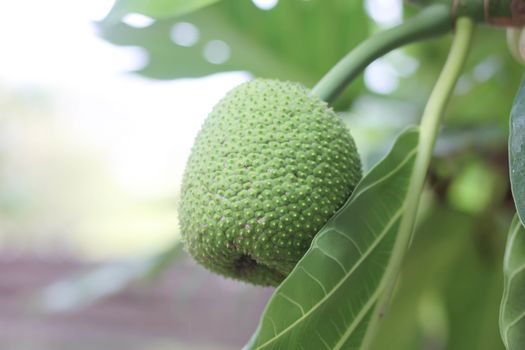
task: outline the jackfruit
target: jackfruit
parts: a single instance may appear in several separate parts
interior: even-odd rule
[[[179,218],[181,233],[186,248],[196,261],[208,269],[224,276],[261,285],[277,285],[285,278],[308,249],[314,236],[346,201],[361,177],[361,163],[353,139],[344,124],[331,108],[299,83],[256,78],[233,89],[214,107],[202,126],[195,140],[183,177],[179,208]]]

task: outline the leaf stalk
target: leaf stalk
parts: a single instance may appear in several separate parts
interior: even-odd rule
[[[317,95],[322,99],[329,103],[333,102],[342,91],[372,62],[376,59],[395,49],[407,44],[441,35],[450,31],[453,26],[453,21],[449,5],[439,4],[428,7],[418,14],[401,24],[388,30],[376,34],[359,45],[339,61],[312,89],[312,93]]]

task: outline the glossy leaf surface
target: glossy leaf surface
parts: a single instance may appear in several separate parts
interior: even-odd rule
[[[521,223],[517,215],[512,222],[508,238],[504,261],[504,290],[500,314],[500,330],[503,341],[508,350],[520,350],[525,348],[525,229]]]
[[[137,73],[157,79],[173,79],[185,77],[199,77],[226,71],[247,71],[259,77],[298,81],[308,86],[312,85],[352,48],[365,39],[368,33],[369,21],[361,2],[351,1],[337,1],[331,6],[326,6],[326,1],[314,0],[309,1],[297,0],[281,1],[268,12],[258,8],[251,1],[224,0],[195,12],[174,18],[159,20],[144,28],[137,28],[109,17],[99,24],[101,36],[115,45],[140,47],[147,52],[148,61]],[[350,89],[355,93],[363,85],[357,84]]]
[[[510,117],[509,153],[510,176],[512,191],[518,215],[523,224],[525,221],[525,79],[524,79],[516,96],[513,105]]]

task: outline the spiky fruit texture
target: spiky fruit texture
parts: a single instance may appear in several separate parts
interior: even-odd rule
[[[347,200],[361,176],[361,163],[352,137],[336,114],[323,102],[300,84],[273,80],[256,79],[233,89],[216,105],[204,123],[196,139],[184,173],[179,210],[181,233],[187,249],[197,262],[218,274],[262,285],[277,285],[283,280],[308,249],[314,236],[328,220]]]

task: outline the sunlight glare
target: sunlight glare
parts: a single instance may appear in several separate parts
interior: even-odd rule
[[[376,60],[366,68],[364,75],[365,84],[369,90],[379,94],[387,94],[391,93],[397,89],[399,85],[399,79],[397,73],[393,67],[388,63],[381,60]]]
[[[278,4],[278,0],[252,0],[253,4],[257,7],[262,10],[269,10],[273,8]]]
[[[134,13],[129,13],[122,18],[122,22],[134,28],[144,28],[148,27],[152,24],[154,23],[154,19],[148,16],[142,15],[144,14]]]
[[[365,5],[368,14],[375,22],[381,26],[387,27],[399,24],[402,20],[403,10],[403,4],[401,0],[366,0]]]

